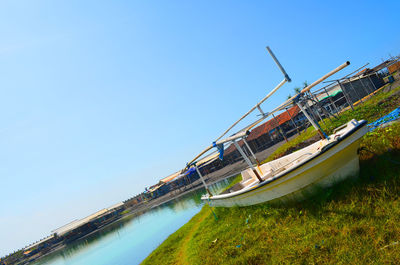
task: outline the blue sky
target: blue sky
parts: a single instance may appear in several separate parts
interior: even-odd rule
[[[341,74],[350,72],[367,62],[376,65],[384,58],[400,53],[400,36],[396,30],[399,1],[329,1],[301,1],[293,3],[278,1],[148,1],[0,1],[0,175],[1,179],[0,228],[0,257],[47,235],[55,228],[135,195],[164,177],[182,168],[189,160],[260,99],[281,80],[282,76],[265,50],[265,45],[270,45],[292,78],[294,82],[285,86],[263,107],[267,111],[280,103],[305,80],[311,82],[347,60],[353,64]]]

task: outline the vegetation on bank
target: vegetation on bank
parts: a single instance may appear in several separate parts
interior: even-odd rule
[[[400,263],[400,199],[400,123],[395,123],[389,127],[377,129],[364,137],[360,145],[365,149],[360,152],[360,174],[358,178],[349,179],[329,189],[325,189],[304,201],[282,206],[273,206],[264,204],[247,207],[221,208],[213,208],[219,220],[215,219],[210,209],[207,205],[185,225],[173,234],[144,260],[142,264],[217,264],[322,263],[334,264],[339,263],[364,264]],[[342,113],[338,120],[326,121],[325,129],[329,131],[331,127],[336,127],[353,118],[372,121],[388,113],[400,105],[399,88],[386,93],[381,93],[362,105],[357,106],[355,110]],[[296,145],[285,144],[268,159],[278,157],[291,148],[296,148]],[[314,132],[310,129],[300,136],[305,140],[312,137]]]

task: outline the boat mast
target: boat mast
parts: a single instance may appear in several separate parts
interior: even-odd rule
[[[242,120],[246,117],[257,108],[261,113],[264,117],[266,114],[261,109],[260,105],[264,102],[270,97],[281,87],[287,82],[291,82],[290,78],[278,60],[275,56],[271,49],[270,49],[268,45],[266,48],[269,53],[283,74],[284,75],[284,79],[268,94],[252,108],[233,124],[220,136],[215,140],[217,141],[220,139],[227,133]]]
[[[281,87],[287,82],[291,82],[290,78],[268,45],[266,49],[273,59],[284,76],[284,79],[259,102],[231,126],[220,136],[215,140],[213,144],[204,149],[204,150],[188,163],[187,164],[190,168],[190,165],[194,165],[206,189],[210,196],[212,196],[195,162],[198,159],[210,150],[216,145],[225,143],[229,142],[233,142],[234,144],[245,160],[253,170],[260,182],[262,182],[262,179],[258,173],[254,168],[248,157],[244,153],[240,146],[236,143],[235,139],[242,138],[250,151],[250,152],[255,159],[259,168],[261,173],[260,164],[256,157],[248,145],[244,138],[246,136],[249,134],[249,130],[242,130],[235,134],[225,139],[219,140],[224,136],[235,126],[257,108],[265,119],[270,113],[264,113],[260,105],[264,102],[270,97]]]

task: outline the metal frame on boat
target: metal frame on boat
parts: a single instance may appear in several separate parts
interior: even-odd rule
[[[286,201],[292,199],[300,199],[317,187],[326,187],[351,175],[356,175],[359,170],[359,162],[357,152],[360,139],[367,132],[366,121],[359,121],[353,120],[335,130],[333,134],[329,136],[322,130],[317,121],[312,118],[302,104],[303,95],[315,86],[349,65],[348,61],[331,71],[303,89],[300,93],[289,99],[267,114],[261,108],[261,104],[265,101],[287,82],[292,81],[269,47],[266,47],[269,53],[285,77],[273,90],[231,126],[208,147],[187,164],[186,168],[195,167],[208,193],[201,198],[213,206],[231,207],[236,205],[244,206],[266,202],[278,201]],[[259,161],[245,140],[252,128],[268,117],[291,105],[297,105],[307,119],[320,135],[321,140],[309,146],[273,161],[260,165]],[[247,164],[249,168],[242,172],[242,181],[221,194],[215,195],[211,194],[199,169],[195,162],[214,147],[221,148],[227,143],[233,143]],[[222,139],[226,134],[256,109],[260,112],[262,117],[229,137]],[[242,140],[258,165],[253,165],[236,140]]]
[[[327,187],[349,176],[356,175],[359,170],[359,163],[357,151],[361,137],[368,131],[365,120],[360,121],[352,120],[343,128],[330,136],[329,139],[323,139],[305,148],[283,157],[265,164],[261,165],[261,169],[264,173],[262,176],[262,182],[258,182],[248,169],[242,172],[243,181],[237,184],[222,194],[211,196],[207,194],[201,198],[208,201],[213,206],[231,207],[232,206],[244,206],[266,202],[294,200],[299,200],[321,187]],[[280,163],[281,167],[277,167]]]

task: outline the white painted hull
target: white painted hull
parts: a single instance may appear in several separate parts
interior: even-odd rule
[[[357,151],[361,137],[367,132],[366,123],[365,121],[358,122],[354,120],[348,123],[346,128],[331,136],[331,141],[321,141],[294,153],[266,164],[261,168],[264,172],[266,168],[278,165],[297,157],[302,162],[294,162],[289,168],[281,167],[285,169],[280,173],[268,178],[268,174],[264,174],[263,178],[266,179],[261,183],[255,182],[255,184],[247,186],[240,190],[230,193],[211,196],[206,195],[201,198],[207,200],[210,205],[220,207],[245,206],[268,202],[295,200],[300,200],[307,196],[316,189],[330,186],[350,176],[356,176],[359,171],[359,160]],[[324,144],[329,144],[326,148],[318,149]],[[335,136],[340,139],[338,141],[334,140]],[[306,153],[311,150],[316,150],[312,153]],[[309,156],[305,159],[300,157]]]

